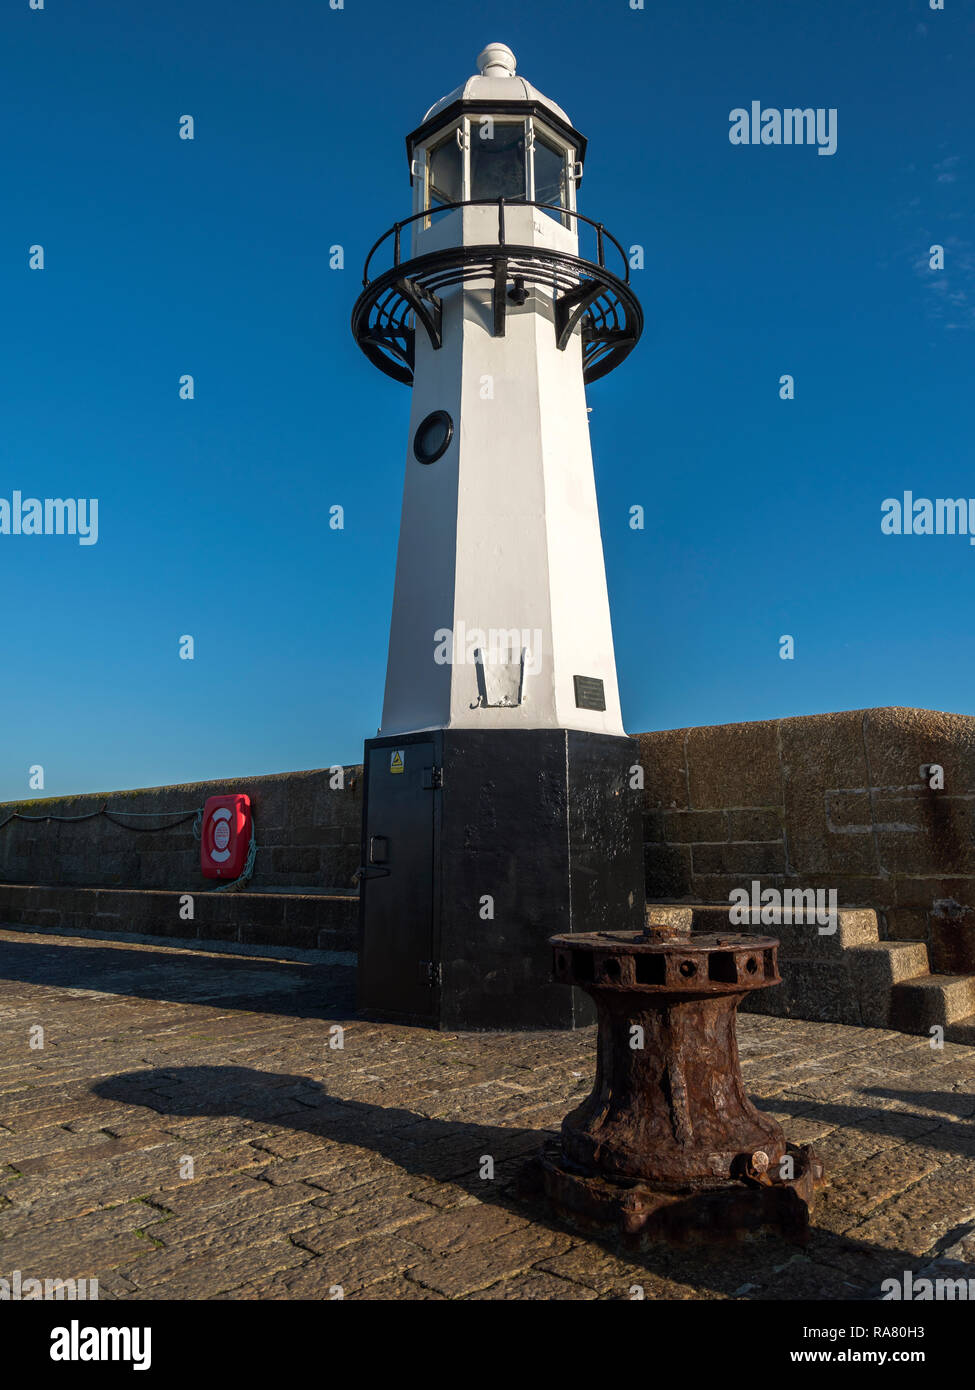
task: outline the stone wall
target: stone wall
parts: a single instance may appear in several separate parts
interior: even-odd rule
[[[0,804],[0,823],[17,811],[26,816],[80,817],[104,807],[126,824],[119,825],[104,815],[82,820],[10,821],[0,827],[0,883],[178,890],[192,891],[214,886],[199,870],[199,841],[193,837],[191,818],[170,829],[164,828],[177,812],[195,811],[211,795],[243,791],[251,796],[258,848],[250,888],[356,892],[354,874],[359,864],[362,797],[361,766],[343,768],[342,787],[332,788],[333,773],[328,769],[142,789],[137,791],[89,794]],[[152,812],[150,817],[125,814]]]
[[[836,889],[839,906],[876,909],[885,939],[925,941],[934,972],[975,974],[975,717],[904,708],[882,708],[740,724],[639,734],[640,760],[644,769],[647,893],[656,902],[727,903],[730,891],[758,880],[762,887]],[[142,827],[167,824],[167,813],[196,810],[212,794],[244,790],[252,796],[259,845],[251,889],[346,894],[356,891],[362,795],[362,767],[346,767],[343,788],[332,789],[329,769],[2,804],[0,823],[16,810],[26,815],[79,816],[106,805],[111,812],[154,811],[156,819],[118,818]],[[13,821],[0,827],[0,883],[195,891],[206,887],[190,822],[157,832],[124,828],[101,816],[76,822]],[[943,789],[921,779],[920,768],[934,763],[943,767]]]
[[[975,717],[896,707],[642,734],[639,739],[645,778],[647,894],[653,901],[727,902],[731,890],[758,880],[762,887],[836,889],[840,906],[876,908],[887,938],[927,942],[933,970],[949,973],[975,972]],[[934,789],[919,771],[931,763],[943,767],[943,789]]]
[[[340,963],[352,964],[358,944],[358,896],[269,892],[203,892],[191,894],[193,916],[189,915],[186,892],[158,890],[0,884],[0,923],[41,929],[56,933],[79,931],[105,936],[130,935],[194,940],[331,952]]]

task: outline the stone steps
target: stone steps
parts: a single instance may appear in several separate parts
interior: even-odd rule
[[[928,968],[927,948],[923,942],[895,942],[878,941],[856,945],[850,949],[849,960],[855,978],[862,1025],[883,1028],[890,1024],[892,992],[900,982],[924,975]]]
[[[0,884],[0,923],[52,930],[83,930],[106,935],[124,932],[155,936],[332,951],[345,954],[357,950],[358,897],[345,894],[184,891]],[[187,900],[192,899],[192,918],[186,918]]]
[[[933,1024],[945,1027],[962,1021],[975,1012],[975,976],[959,975],[923,974],[895,985],[892,992],[891,1025],[912,1032],[927,1032]],[[918,1022],[919,1027],[906,1027],[909,1022]]]
[[[688,927],[693,931],[740,931],[778,937],[781,987],[749,995],[742,1007],[749,1012],[897,1030],[916,1035],[926,1035],[934,1024],[944,1028],[946,1040],[975,1045],[975,975],[931,974],[927,945],[920,941],[881,941],[877,913],[871,909],[838,908],[835,933],[822,933],[814,920],[768,925],[730,923],[728,904],[648,904],[648,922]]]
[[[975,1012],[969,1016],[947,1026],[945,1032],[945,1036],[948,1041],[975,1046]]]
[[[730,922],[729,907],[725,904],[703,904],[685,905],[647,904],[647,919],[650,923],[685,927],[691,930],[712,932],[729,931],[774,936],[779,939],[783,950],[790,950],[797,954],[828,958],[838,957],[850,948],[879,942],[879,928],[876,912],[870,909],[837,908],[835,931],[821,930],[820,924],[803,918],[769,925],[758,922],[743,925]]]

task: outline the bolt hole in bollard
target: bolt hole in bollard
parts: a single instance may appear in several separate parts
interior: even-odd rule
[[[806,1238],[815,1189],[823,1180],[823,1166],[809,1146],[789,1145],[779,1123],[758,1111],[745,1094],[736,1038],[737,1007],[749,991],[778,984],[777,939],[740,934],[698,934],[672,927],[648,927],[644,932],[601,932],[551,938],[555,980],[589,992],[597,1009],[597,1073],[591,1095],[564,1119],[559,1140],[547,1143],[535,1165],[535,1176],[555,1214],[578,1228],[619,1236],[629,1246],[663,1241],[726,1240],[774,1232],[801,1243]]]

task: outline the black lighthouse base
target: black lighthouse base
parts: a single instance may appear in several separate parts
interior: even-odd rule
[[[366,741],[358,998],[359,1010],[377,1017],[456,1030],[571,1028],[595,1021],[592,1001],[581,990],[552,983],[549,937],[555,934],[643,928],[644,894],[641,799],[637,743],[629,738],[562,730],[479,731],[437,730]]]

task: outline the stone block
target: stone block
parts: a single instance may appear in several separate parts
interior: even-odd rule
[[[235,939],[240,909],[236,900],[242,897],[250,897],[252,894],[234,893],[216,891],[216,881],[208,881],[210,885],[206,890],[193,895],[194,903],[194,919],[204,937],[213,933],[214,939]],[[226,932],[227,927],[233,927],[233,932]]]
[[[642,734],[637,737],[639,751],[638,760],[644,771],[644,792],[646,808],[669,808],[686,809],[688,805],[684,742],[686,730],[669,730],[665,732]]]
[[[839,904],[846,906],[868,904],[873,908],[879,910],[895,903],[895,881],[889,878],[875,878],[868,875],[834,873],[827,876],[812,876],[811,886],[833,887],[837,889]]]
[[[925,974],[928,969],[928,954],[922,942],[876,942],[861,945],[850,950],[849,959],[860,1005],[861,1018],[865,1027],[886,1028],[890,1021],[892,988],[894,984]]]
[[[137,886],[140,882],[140,856],[133,851],[114,850],[104,852],[97,856],[95,869],[88,871],[93,873],[97,882],[111,886]]]
[[[863,834],[844,834],[831,830],[827,816],[828,794],[841,789],[865,789],[871,785],[863,740],[863,713],[854,711],[780,721],[783,794],[791,866],[802,877],[814,872],[877,873],[872,836]]]
[[[753,722],[687,730],[686,749],[689,789],[689,806],[698,809],[721,809],[731,806],[757,806],[774,807],[782,804],[782,786],[780,773],[776,721]]]
[[[646,917],[648,924],[667,926],[689,931],[693,930],[695,925],[695,909],[694,905],[652,904],[647,907]]]
[[[727,819],[725,811],[668,811],[663,813],[664,827],[664,838],[668,843],[685,844],[683,843],[722,842],[728,840]]]
[[[965,798],[944,797],[932,792],[923,797],[888,799],[878,810],[877,842],[881,866],[889,873],[939,875],[947,870],[956,875],[975,875],[975,803]],[[882,815],[908,817],[904,819],[881,820]]]
[[[825,804],[827,827],[833,833],[859,834],[873,834],[873,810],[870,791],[865,788],[861,790],[827,790],[825,794],[826,800]]]
[[[848,962],[842,960],[835,963],[816,961],[786,962],[786,971],[792,981],[792,989],[795,1002],[794,1015],[805,1019],[857,1024],[862,1022],[859,1001],[854,980]]]
[[[928,919],[928,937],[932,968],[936,972],[950,974],[975,974],[975,909],[952,911],[943,909],[930,912]]]
[[[684,897],[691,891],[692,877],[690,850],[689,846],[670,846],[646,845],[645,850],[646,878],[646,893],[649,898]]]
[[[272,850],[272,865],[274,874],[293,874],[310,875],[319,873],[321,865],[321,850],[317,847],[288,847]]]
[[[728,829],[727,838],[732,841],[771,841],[783,838],[783,817],[781,808],[746,807],[729,809],[727,813]]]
[[[730,844],[695,844],[690,848],[694,877],[702,875],[750,875],[763,881],[763,888],[768,886],[763,880],[767,877],[784,873],[786,868],[784,846],[780,840],[770,843],[745,842]]]
[[[917,908],[926,911],[935,911],[937,903],[952,900],[963,910],[975,907],[975,876],[918,876],[898,874],[895,880],[895,896],[891,905],[900,907]]]
[[[910,980],[893,985],[890,1020],[891,1026],[906,1032],[925,1033],[933,1024],[942,1026],[960,1021],[975,1013],[975,976],[963,975],[931,975],[915,980]]]
[[[235,894],[197,895],[194,904],[194,920],[179,923],[184,930],[182,934],[189,936],[195,935],[202,939],[229,942],[239,941],[239,924],[237,918],[239,910],[233,902]],[[211,904],[227,902],[226,913],[213,914]]]
[[[243,944],[262,944],[287,946],[305,949],[316,949],[318,942],[318,931],[314,926],[289,928],[283,921],[269,920],[265,918],[260,921],[245,920],[240,922],[238,940]]]
[[[92,882],[84,854],[61,853],[54,864],[49,865],[38,863],[35,868],[36,875],[39,879],[68,884],[83,885]],[[40,859],[40,854],[36,857]]]
[[[695,874],[692,886],[694,900],[699,903],[710,903],[726,908],[731,905],[731,892],[743,889],[748,892],[756,876],[751,872],[731,874]],[[770,874],[766,873],[760,879],[762,889],[771,888],[781,891],[784,884],[784,876],[780,874]]]
[[[189,891],[198,886],[202,878],[197,850],[192,857],[185,851],[161,851],[140,854],[137,875],[132,886],[172,891]]]
[[[262,825],[287,824],[289,820],[287,779],[282,777],[258,779],[252,787],[242,784],[229,789],[236,791],[247,791],[252,797],[254,818],[259,838]]]
[[[355,876],[360,864],[361,854],[360,847],[358,843],[354,845],[342,846],[341,851],[323,852],[321,869],[317,881],[317,886],[335,890],[356,890],[358,881]]]
[[[945,791],[953,795],[975,793],[975,717],[936,711],[899,707],[888,707],[863,711],[864,736],[875,787],[921,785],[920,766],[938,763],[944,768]]]
[[[361,766],[345,766],[343,770],[344,786],[331,787],[331,775],[327,772],[322,775],[316,784],[312,806],[312,822],[322,826],[339,827],[350,824],[358,824],[361,820],[362,800],[361,793],[362,771]]]
[[[837,909],[835,931],[821,930],[824,923],[811,915],[803,916],[800,920],[769,924],[749,924],[731,928],[735,930],[754,932],[777,937],[780,942],[780,958],[784,963],[800,959],[835,962],[844,958],[844,954],[854,947],[875,942],[878,938],[878,927],[875,913],[871,910]]]
[[[883,913],[887,936],[892,940],[903,941],[927,940],[928,913],[922,909],[886,908]]]
[[[873,833],[849,833],[831,828],[827,817],[825,792],[802,781],[794,780],[787,786],[785,812],[790,866],[799,877],[806,879],[815,874],[877,876],[879,872],[876,843]]]

